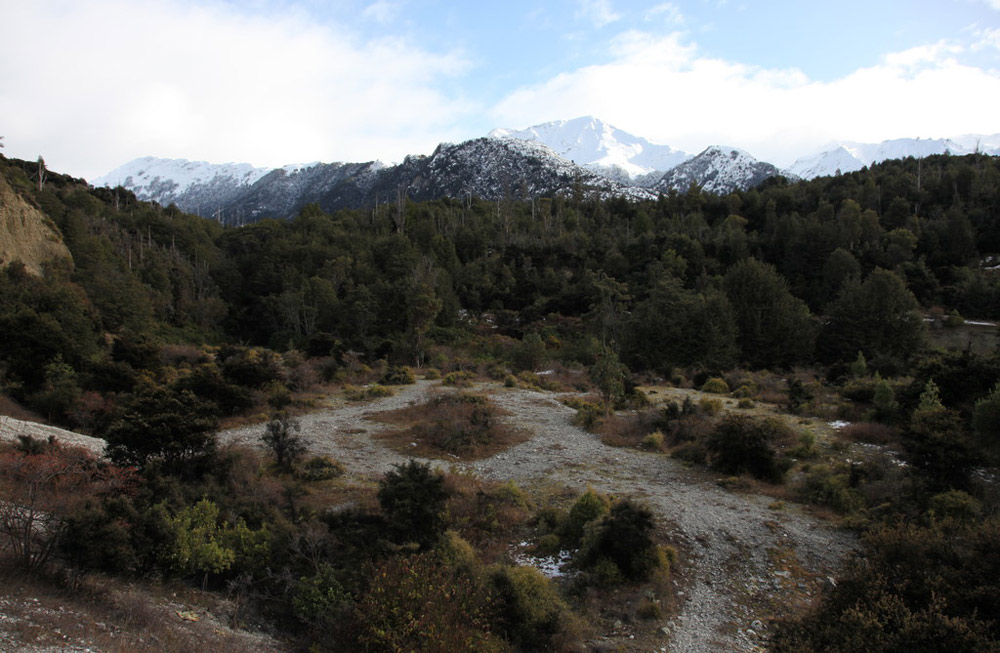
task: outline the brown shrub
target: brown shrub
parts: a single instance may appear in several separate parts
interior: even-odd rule
[[[848,425],[839,431],[840,435],[845,439],[854,442],[862,442],[871,444],[884,445],[899,443],[899,430],[893,427],[878,423],[870,422],[859,422]]]
[[[657,412],[652,410],[645,411],[622,414],[612,414],[602,419],[593,430],[605,445],[620,447],[639,447],[647,435],[656,430]]]
[[[497,407],[486,396],[468,393],[440,393],[423,404],[381,414],[378,419],[389,423],[403,425],[402,429],[377,435],[395,449],[411,454],[428,457],[461,456],[467,459],[476,459],[488,456],[525,440],[528,435],[502,422],[501,417],[507,413]]]

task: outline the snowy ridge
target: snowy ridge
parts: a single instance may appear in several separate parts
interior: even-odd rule
[[[664,172],[691,158],[690,154],[662,145],[656,145],[644,138],[632,135],[591,116],[586,116],[567,121],[554,121],[534,126],[523,130],[495,129],[488,134],[489,138],[515,138],[548,146],[558,156],[617,180],[633,179],[654,172]]]
[[[131,161],[92,182],[94,186],[124,186],[138,195],[142,194],[163,204],[164,202],[153,196],[168,198],[182,195],[197,185],[208,185],[219,179],[225,179],[236,185],[250,186],[269,172],[269,168],[257,168],[245,163],[212,164],[204,161],[191,161],[184,159],[162,159],[154,157],[143,157]]]
[[[407,156],[402,163],[388,166],[380,162],[295,164],[271,169],[242,164],[214,164],[176,159],[138,158],[95,180],[93,185],[124,186],[142,199],[177,207],[228,224],[242,224],[266,217],[289,218],[298,214],[307,203],[316,203],[328,213],[345,208],[364,208],[399,200],[401,192],[414,201],[472,196],[492,200],[580,194],[599,198],[622,197],[632,200],[652,199],[671,190],[683,192],[695,183],[708,193],[724,194],[753,187],[776,175],[802,179],[851,172],[884,160],[947,153],[958,155],[976,152],[1000,156],[1000,136],[965,135],[950,139],[898,139],[875,144],[847,142],[830,145],[825,151],[799,159],[785,172],[734,147],[711,146],[695,156],[631,135],[597,119],[588,117],[565,121],[555,121],[521,130],[495,129],[488,136],[455,144],[442,144],[430,155]]]
[[[964,155],[977,152],[992,155],[1000,155],[1000,133],[991,136],[965,135],[953,138],[935,139],[908,138],[888,140],[880,143],[861,143],[849,141],[832,145],[823,152],[796,160],[786,171],[805,179],[853,172],[883,161],[911,157],[920,158],[941,154]]]
[[[94,186],[121,186],[133,192],[141,199],[157,202],[163,206],[176,204],[185,210],[205,216],[220,217],[223,211],[274,170],[267,168],[258,168],[246,163],[211,164],[207,162],[182,159],[160,159],[153,157],[143,157],[134,160],[93,181]],[[290,174],[306,171],[320,165],[316,163],[288,165],[278,169]]]
[[[757,160],[746,152],[737,148],[720,146],[711,146],[693,158],[677,166],[664,175],[654,187],[655,191],[666,192],[673,190],[684,192],[693,184],[699,184],[704,191],[720,194],[726,194],[736,189],[746,190],[761,183],[769,177],[782,174],[774,165]]]

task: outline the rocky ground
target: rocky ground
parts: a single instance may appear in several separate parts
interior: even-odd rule
[[[662,454],[608,447],[595,436],[571,424],[574,410],[563,405],[553,393],[502,387],[496,384],[476,386],[510,415],[505,419],[531,433],[529,440],[489,458],[475,462],[431,461],[436,465],[467,470],[497,481],[513,480],[524,487],[561,485],[581,491],[590,486],[603,493],[641,498],[654,511],[671,540],[678,543],[684,554],[680,563],[679,612],[663,622],[655,650],[691,652],[760,650],[766,641],[769,619],[810,601],[832,578],[839,561],[856,544],[853,537],[791,505],[758,495],[728,491],[719,486],[717,475],[687,468]],[[326,408],[299,418],[311,454],[329,455],[342,463],[350,474],[374,479],[408,458],[387,448],[371,435],[388,426],[372,418],[379,413],[422,402],[440,387],[439,381],[421,381],[413,385],[395,387],[395,396],[357,404],[335,400]],[[620,626],[600,639],[608,645],[629,650],[649,650],[650,641],[630,639],[627,626]],[[258,426],[226,431],[222,438],[257,444],[264,427]]]
[[[579,492],[589,486],[607,494],[640,498],[654,511],[665,536],[683,552],[675,573],[676,611],[664,618],[652,638],[632,630],[628,624],[616,623],[589,642],[594,650],[653,650],[695,653],[714,651],[753,651],[765,648],[770,618],[793,610],[811,601],[832,578],[838,563],[855,544],[855,538],[794,506],[765,496],[723,489],[717,475],[687,467],[661,454],[604,446],[596,436],[570,423],[574,410],[562,404],[557,394],[481,383],[475,390],[489,394],[493,402],[509,414],[504,419],[529,433],[528,440],[486,459],[471,462],[435,460],[433,464],[472,472],[496,481],[513,480],[527,489],[566,487]],[[328,455],[343,464],[349,476],[360,481],[373,481],[408,457],[384,446],[373,434],[390,427],[374,418],[380,413],[420,403],[442,389],[439,381],[420,381],[412,385],[395,387],[393,396],[354,404],[332,395],[324,407],[299,418],[310,454]],[[45,625],[47,610],[35,610],[38,598],[0,591],[0,648],[13,643],[11,632]],[[102,452],[103,441],[4,417],[0,419],[0,438],[15,439],[18,434],[58,438]],[[98,637],[81,637],[72,644],[66,639],[33,650],[111,650],[95,644]],[[220,439],[259,445],[263,425],[223,431]],[[248,643],[230,639],[233,649],[217,640],[218,650],[244,650]],[[167,616],[183,622],[185,611],[164,608]],[[256,642],[266,650],[275,643]],[[48,612],[66,610],[53,604]],[[134,642],[135,650],[150,650]]]

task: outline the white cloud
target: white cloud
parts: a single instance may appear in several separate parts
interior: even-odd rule
[[[402,8],[402,3],[385,0],[377,0],[364,9],[363,13],[365,17],[372,19],[380,23],[388,23],[396,17]]]
[[[590,21],[598,28],[603,27],[620,19],[622,17],[612,9],[610,0],[577,0],[578,6],[576,14],[577,18],[582,18]]]
[[[991,8],[995,10],[1000,11],[1000,0],[980,0],[985,4]]]
[[[1000,50],[1000,28],[992,29],[988,29],[975,30],[973,33],[977,40],[972,44],[971,49],[974,51],[980,51],[988,48]]]
[[[678,6],[671,2],[666,2],[652,7],[645,12],[644,20],[648,22],[657,21],[661,21],[668,25],[675,26],[682,26],[686,24],[686,19]]]
[[[15,3],[5,7],[4,51],[30,53],[28,57],[0,57],[0,117],[9,155],[32,158],[42,153],[52,168],[92,178],[141,155],[244,161],[263,166],[314,160],[367,160],[376,156],[397,160],[407,153],[428,152],[440,141],[456,137],[452,125],[469,111],[469,104],[438,91],[441,82],[467,71],[468,63],[456,54],[435,54],[404,40],[388,38],[363,42],[335,27],[319,25],[301,13],[243,14],[230,5],[183,2],[135,3],[128,0],[105,0],[85,3]]]
[[[996,107],[1000,105],[1000,74],[959,63],[961,48],[944,42],[888,55],[879,63],[829,82],[812,81],[798,69],[765,69],[704,56],[679,33],[663,36],[628,31],[611,42],[609,63],[585,67],[509,93],[492,111],[496,124],[518,128],[565,116],[594,115],[633,133],[695,153],[712,144],[734,145],[780,165],[788,165],[795,156],[834,140],[878,141],[900,137],[944,137],[968,132],[989,133],[996,132]]]

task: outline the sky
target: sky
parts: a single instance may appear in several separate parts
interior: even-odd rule
[[[601,0],[504,1],[435,0],[0,0],[0,130],[6,155],[33,160],[42,155],[51,170],[93,179],[141,155],[271,167],[315,161],[399,161],[408,154],[430,154],[438,144],[479,137],[498,127],[521,129],[549,121],[591,115],[649,141],[696,153],[713,144],[739,147],[780,166],[837,141],[875,142],[904,137],[936,138],[1000,132],[1000,0],[677,1]]]

